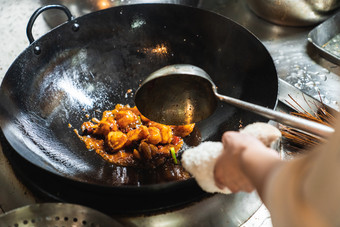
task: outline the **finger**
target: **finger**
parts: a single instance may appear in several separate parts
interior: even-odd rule
[[[238,183],[240,183],[240,187],[242,188],[241,190],[246,192],[250,192],[254,190],[255,188],[251,182],[250,182],[248,178],[244,178]]]
[[[223,182],[219,179],[216,179],[215,177],[215,185],[220,189],[224,189],[226,187]]]
[[[255,190],[255,187],[252,185],[246,185],[245,189],[246,190],[244,191],[249,193]]]
[[[227,188],[233,193],[236,193],[240,191],[240,187],[236,184],[232,182],[230,182],[227,184]]]
[[[227,131],[223,134],[222,139],[222,143],[224,144],[228,144],[231,140],[232,142],[233,136],[234,138],[237,133],[238,135],[238,132],[234,131]]]
[[[230,178],[226,179],[221,177],[220,179],[220,177],[216,177],[215,180],[215,184],[218,188],[222,190],[226,188],[230,189],[233,192],[237,190],[239,188],[237,184],[234,180]]]

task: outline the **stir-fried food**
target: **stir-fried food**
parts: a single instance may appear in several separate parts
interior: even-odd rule
[[[100,155],[106,160],[113,163],[124,166],[133,166],[156,167],[162,164],[167,160],[173,158],[172,153],[177,154],[183,144],[183,138],[187,136],[193,131],[195,124],[179,126],[171,126],[161,124],[151,121],[143,116],[136,107],[131,107],[118,104],[114,110],[104,112],[101,120],[96,119],[92,119],[92,121],[84,122],[81,127],[82,135],[79,135],[76,129],[77,135],[85,144],[89,150],[93,150]]]

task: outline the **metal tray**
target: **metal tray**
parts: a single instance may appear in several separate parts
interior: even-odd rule
[[[340,12],[337,13],[322,23],[317,26],[309,32],[308,37],[308,41],[314,45],[318,50],[320,55],[326,59],[340,66]]]

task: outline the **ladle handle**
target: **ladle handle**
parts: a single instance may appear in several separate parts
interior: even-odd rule
[[[278,122],[298,129],[317,136],[324,138],[328,137],[334,133],[334,129],[328,126],[315,122],[305,119],[288,114],[280,112],[258,105],[250,103],[230,97],[221,95],[217,93],[214,94],[218,97],[217,98],[228,103],[232,105],[258,114],[267,118]]]

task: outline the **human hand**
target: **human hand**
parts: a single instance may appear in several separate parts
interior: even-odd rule
[[[214,177],[216,186],[222,189],[225,187],[229,188],[233,192],[245,191],[250,192],[261,183],[263,171],[267,171],[262,167],[267,167],[267,161],[279,160],[279,157],[276,152],[268,148],[259,140],[253,136],[242,133],[231,131],[223,133],[222,140],[224,149],[223,152],[216,162],[214,170]]]

